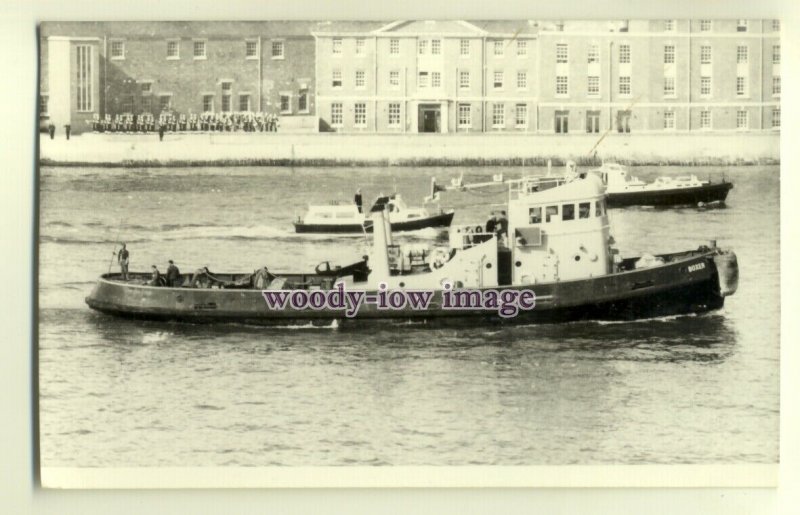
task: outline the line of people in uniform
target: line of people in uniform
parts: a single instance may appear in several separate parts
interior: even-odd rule
[[[233,132],[239,131],[250,132],[276,132],[281,124],[278,114],[248,111],[225,113],[203,113],[177,114],[165,111],[157,117],[148,111],[140,114],[126,113],[113,115],[107,114],[102,118],[97,114],[88,122],[94,132],[128,133],[137,132]]]

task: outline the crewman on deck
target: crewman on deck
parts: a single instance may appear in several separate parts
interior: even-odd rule
[[[128,281],[129,252],[126,247],[126,243],[122,243],[122,247],[119,252],[117,256],[123,278],[123,280]]]
[[[256,289],[262,290],[266,289],[271,282],[275,277],[273,274],[271,274],[266,266],[265,266],[255,272],[253,278],[253,287]]]
[[[175,287],[180,286],[180,272],[178,267],[174,263],[172,259],[167,262],[169,263],[166,274],[166,281],[168,287]]]
[[[363,200],[361,192],[361,191],[360,187],[356,192],[354,197],[354,201],[358,209],[358,213],[362,213],[363,204]]]
[[[203,267],[194,271],[191,280],[190,287],[202,287],[206,285],[200,284],[202,279],[206,279],[207,280],[202,282],[206,283],[208,282],[210,272],[207,267]]]
[[[160,286],[161,284],[161,275],[159,271],[156,266],[157,265],[152,265],[151,267],[152,271],[151,276],[151,280],[148,284],[148,285],[155,286]]]

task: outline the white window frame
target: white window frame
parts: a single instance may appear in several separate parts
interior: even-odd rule
[[[736,98],[749,98],[749,77],[745,75],[737,75],[735,84],[736,90]]]
[[[517,46],[516,53],[517,57],[523,58],[528,56],[528,50],[527,45],[528,41],[525,39],[521,39],[517,38]]]
[[[424,55],[428,53],[428,40],[426,39],[418,39],[418,54],[420,55]]]
[[[601,96],[600,89],[600,75],[587,76],[587,97],[598,98]],[[592,83],[595,82],[596,87],[596,91],[592,91]]]
[[[569,96],[569,75],[561,75],[555,77],[556,81],[555,82],[556,85],[555,90],[555,97],[563,98]],[[560,86],[563,86],[563,91],[559,92]]]
[[[773,32],[779,32],[780,30],[781,21],[778,19],[773,19],[771,23],[771,28]]]
[[[666,131],[672,131],[676,130],[676,120],[675,111],[671,110],[666,110],[664,113],[664,120],[663,129]]]
[[[523,128],[523,129],[528,127],[528,105],[524,103],[519,103],[515,105],[515,127],[518,128]],[[520,123],[520,114],[521,110],[524,114]]]
[[[600,59],[599,44],[589,44],[587,52],[587,64],[600,63]]]
[[[334,56],[341,56],[343,48],[343,39],[340,37],[334,37],[331,41],[331,54]]]
[[[153,86],[154,80],[142,80],[137,82],[140,85],[139,90],[140,95],[144,96],[148,96],[153,94]],[[143,87],[147,86],[146,91]]]
[[[165,47],[166,55],[166,60],[180,60],[180,38],[171,38],[166,40],[166,49]],[[174,43],[176,52],[172,57],[170,54],[170,45]]]
[[[621,75],[618,79],[618,93],[620,97],[628,98],[632,96],[632,79],[630,75]],[[624,86],[627,86],[627,91],[624,91]]]
[[[631,55],[631,45],[627,43],[622,43],[624,44],[620,44],[618,54],[619,52],[618,59],[619,64],[630,64],[632,60]]]
[[[781,111],[780,107],[776,107],[772,109],[772,114],[771,127],[776,130],[781,128],[781,121],[780,119],[781,115]]]
[[[567,64],[569,61],[569,47],[567,43],[556,43],[556,64]]]
[[[286,44],[285,40],[281,39],[271,39],[270,42],[270,58],[273,60],[285,60],[286,50]],[[276,55],[276,48],[280,48],[280,52]]]
[[[342,69],[336,68],[331,70],[331,89],[343,89]],[[335,84],[337,81],[337,76],[339,84],[337,85]]]
[[[701,111],[700,112],[700,119],[699,124],[700,130],[708,131],[713,129],[713,118],[712,111],[706,109]],[[705,118],[707,118],[707,124],[703,123]]]
[[[780,97],[781,93],[781,75],[774,75],[772,78],[772,89],[771,89],[773,97]]]
[[[504,40],[500,39],[502,40],[493,40],[493,56],[498,57],[503,57],[505,52],[504,46]]]
[[[158,94],[158,104],[159,114],[164,111],[162,105],[163,103],[161,99],[168,98],[167,106],[170,111],[172,108],[172,102],[173,94],[170,92],[163,92]]]
[[[355,79],[354,86],[356,90],[362,90],[366,89],[366,74],[365,70],[355,70]]]
[[[676,78],[673,76],[664,76],[664,83],[663,96],[666,98],[677,98],[676,85]],[[671,84],[671,88],[667,87]]]
[[[259,57],[259,44],[258,39],[251,38],[247,38],[245,41],[245,60],[257,60]],[[249,48],[252,43],[255,52],[251,55],[248,54]]]
[[[781,62],[781,45],[779,44],[777,45],[773,45],[772,48],[772,63],[775,64],[780,64]]]
[[[471,87],[471,75],[469,70],[459,70],[459,90],[469,90]]]
[[[215,104],[214,100],[216,94],[212,93],[205,92],[201,94],[201,107],[202,113],[211,113],[215,112]],[[206,111],[205,106],[206,108],[205,102],[207,98],[210,98],[210,109]]]
[[[739,32],[748,32],[749,30],[749,24],[748,20],[744,19],[739,19],[741,20],[737,20],[737,27],[736,31]]]
[[[400,70],[389,70],[389,87],[394,90],[400,89]]]
[[[279,104],[280,114],[292,114],[293,112],[292,96],[293,96],[292,92],[288,91],[279,92]],[[283,109],[283,101],[284,97],[288,99],[287,105],[287,109]]]
[[[440,89],[442,86],[442,79],[441,72],[437,71],[432,71],[430,75],[431,85],[431,89]]]
[[[517,70],[516,86],[518,91],[525,91],[528,89],[527,70]]]
[[[710,98],[713,94],[713,80],[711,76],[700,76],[700,96],[704,98]],[[703,92],[705,79],[707,79],[708,88],[708,92],[706,93]]]
[[[243,112],[247,112],[252,111],[252,94],[249,92],[239,92],[237,100],[238,100],[237,106],[239,107],[238,111]],[[242,100],[246,98],[247,100],[247,109],[242,109]]]
[[[114,61],[125,60],[126,56],[126,41],[121,38],[109,38],[109,56],[110,60]],[[121,53],[120,55],[115,55],[114,51],[114,47],[115,43],[120,45]]]
[[[302,114],[306,114],[310,113],[310,101],[309,90],[306,86],[305,88],[300,88],[298,92],[298,113]],[[301,109],[300,103],[300,99],[304,97],[305,99],[305,107]]]
[[[389,40],[389,52],[390,56],[399,56],[400,54],[400,40],[396,38],[393,38]]]
[[[207,39],[192,39],[192,52],[193,60],[207,60]],[[197,55],[197,47],[198,43],[202,45],[202,51],[203,49],[202,55]]]
[[[743,131],[749,130],[749,111],[745,109],[737,109],[736,116],[736,129]]]
[[[339,102],[334,102],[330,104],[331,122],[331,127],[343,127],[343,103]],[[336,120],[338,116],[338,121]]]
[[[709,65],[713,64],[713,50],[711,45],[701,45],[700,50],[700,64],[709,64]]]
[[[471,42],[469,39],[465,39],[461,38],[459,45],[459,54],[462,58],[466,58],[470,56],[471,52]]]
[[[471,104],[467,103],[458,103],[458,128],[472,128],[472,115]]]
[[[366,38],[355,38],[355,55],[363,58],[366,54]]]
[[[493,104],[492,111],[492,128],[505,128],[505,104],[497,102]]]
[[[677,27],[677,25],[676,20],[672,19],[667,19],[665,20],[664,21],[664,31],[667,32],[675,32]]]
[[[504,88],[504,70],[494,70],[493,74],[492,89],[496,91],[502,91]]]
[[[665,45],[664,46],[664,53],[663,60],[664,64],[674,64],[676,61],[676,48],[675,44],[670,43]]]
[[[431,55],[441,55],[442,51],[442,40],[438,38],[433,38],[435,39],[431,39],[430,46]]]
[[[736,50],[736,64],[749,64],[749,49],[748,45],[742,44],[738,44]]]
[[[711,32],[713,29],[713,21],[711,20],[700,20],[700,31],[703,32]]]
[[[354,127],[363,128],[367,127],[367,102],[356,102],[354,105]],[[360,116],[362,118],[360,122],[359,120]]]
[[[397,128],[401,127],[401,104],[398,102],[392,102],[388,104],[388,119],[387,123],[388,127],[393,128]],[[393,121],[393,116],[395,117]]]

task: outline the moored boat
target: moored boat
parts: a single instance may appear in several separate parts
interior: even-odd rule
[[[518,322],[530,323],[584,320],[625,320],[703,312],[722,308],[725,297],[737,291],[738,267],[735,254],[713,244],[677,253],[621,258],[611,238],[605,202],[605,187],[595,174],[572,177],[529,177],[509,182],[508,217],[501,232],[487,231],[482,226],[468,225],[451,228],[448,247],[402,246],[394,242],[384,205],[375,205],[371,214],[374,231],[371,255],[342,269],[323,262],[311,273],[273,273],[206,274],[202,278],[181,276],[175,287],[144,285],[145,274],[132,274],[130,281],[123,281],[119,274],[104,274],[85,301],[91,308],[109,314],[128,317],[196,322],[238,322],[262,324],[330,323],[334,321],[412,320],[431,322],[479,323]],[[338,295],[362,292],[361,302],[354,311],[331,304],[314,304],[314,297],[331,299]],[[430,291],[429,302],[422,308],[405,297],[397,305],[381,306],[380,297]]]
[[[637,205],[662,207],[688,205],[701,206],[716,202],[721,203],[725,201],[729,192],[733,188],[733,184],[724,180],[716,183],[709,181],[701,181],[694,175],[675,177],[659,177],[654,182],[648,183],[630,175],[625,167],[616,163],[604,163],[600,168],[592,171],[600,176],[607,188],[607,200],[609,207],[621,207]]]
[[[303,218],[298,217],[294,223],[295,231],[299,233],[354,233],[373,232],[372,221],[355,203],[345,202],[333,202],[327,205],[311,205]],[[408,206],[400,194],[378,196],[373,207],[381,206],[385,209],[393,231],[411,231],[428,228],[445,228],[450,226],[454,216],[454,210],[441,210],[437,213],[430,214],[425,208]]]

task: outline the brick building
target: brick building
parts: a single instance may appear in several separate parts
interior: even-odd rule
[[[262,111],[280,114],[282,130],[396,133],[401,132],[524,132],[535,133],[701,131],[733,131],[774,130],[780,128],[780,26],[777,20],[672,20],[536,22],[522,21],[274,22],[54,22],[41,25],[40,111],[45,122],[61,126],[70,122],[76,132],[88,129],[87,119],[108,114],[172,111],[179,113]]]
[[[41,72],[40,77],[40,108],[47,120],[58,126],[71,123],[75,131],[87,130],[88,124],[83,122],[97,115],[150,112],[156,115],[165,109],[184,114],[210,112],[259,111],[280,114],[283,125],[311,125],[315,130],[314,40],[310,33],[318,24],[308,22],[53,22],[41,24],[40,33]]]

